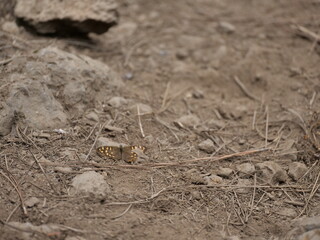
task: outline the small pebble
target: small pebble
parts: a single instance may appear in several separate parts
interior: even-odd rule
[[[192,92],[192,94],[193,98],[197,99],[201,99],[204,98],[204,93],[200,90],[196,90]]]
[[[178,49],[176,53],[176,57],[177,59],[182,60],[186,59],[189,55],[188,51],[185,49]]]
[[[31,197],[29,198],[25,201],[24,202],[25,206],[29,208],[31,208],[40,203],[40,200],[38,198],[34,197]]]
[[[66,173],[64,174],[72,173],[73,172],[72,168],[68,167],[55,167],[54,170],[55,172]]]
[[[299,180],[307,171],[308,170],[307,166],[303,163],[299,162],[294,162],[290,164],[289,167],[288,175],[295,181]]]
[[[129,72],[124,75],[124,79],[128,80],[132,80],[134,76],[133,73]]]
[[[127,104],[128,104],[128,100],[124,99],[126,98],[120,97],[112,97],[108,102],[109,105],[115,108],[119,108]]]
[[[236,166],[237,171],[239,171],[239,177],[251,177],[255,172],[255,168],[253,164],[249,163],[244,163]]]
[[[200,119],[195,115],[191,114],[187,115],[185,115],[181,117],[175,121],[178,125],[182,125],[182,127],[193,127],[199,124],[200,123]]]
[[[203,151],[204,151],[209,154],[213,153],[215,149],[215,147],[212,141],[213,140],[208,139],[206,140],[205,140],[198,144],[198,148]]]
[[[9,33],[14,34],[18,34],[20,30],[19,29],[19,28],[15,22],[13,21],[6,21],[8,22],[4,22],[2,25],[2,30]]]
[[[203,177],[200,172],[196,169],[192,169],[188,170],[188,171],[184,173],[184,176],[187,182],[198,185],[205,185],[206,183],[205,179]]]
[[[99,118],[97,114],[95,112],[91,112],[89,113],[85,116],[88,120],[96,122],[99,122]]]
[[[146,104],[141,103],[135,104],[129,108],[132,113],[137,115],[138,113],[138,108],[139,110],[140,117],[142,115],[152,114],[153,112],[153,111],[152,107]]]
[[[199,200],[201,199],[201,195],[200,192],[195,190],[196,191],[192,191],[191,194],[191,195],[194,199]]]
[[[287,175],[286,171],[283,170],[280,165],[275,162],[271,161],[267,161],[265,162],[256,164],[257,172],[259,177],[260,177],[265,181],[271,183],[271,184],[284,183],[287,181]]]
[[[223,168],[221,166],[217,172],[217,175],[225,178],[230,178],[233,172],[233,169],[229,168]]]
[[[222,32],[230,34],[234,32],[235,32],[236,29],[235,26],[230,23],[222,21],[220,23],[219,21],[218,29]]]
[[[206,184],[206,185],[211,186],[215,185],[220,184],[224,181],[223,180],[220,176],[215,175],[212,175],[204,177]]]

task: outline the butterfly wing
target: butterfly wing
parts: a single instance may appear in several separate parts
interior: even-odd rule
[[[128,163],[132,163],[136,162],[139,156],[139,154],[134,150],[142,151],[144,153],[146,149],[145,147],[141,146],[125,146],[123,147],[122,148],[122,160],[123,160]]]
[[[121,160],[121,151],[120,147],[114,146],[102,146],[97,148],[97,152],[100,157],[107,157],[116,160]]]

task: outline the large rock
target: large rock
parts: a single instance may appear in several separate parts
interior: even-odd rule
[[[286,171],[282,169],[282,168],[280,165],[273,161],[267,161],[265,162],[256,164],[256,168],[257,170],[258,176],[266,182],[273,184],[284,183],[287,181],[287,176],[288,178]]]
[[[76,34],[85,34],[92,32],[100,34],[105,32],[112,26],[116,24],[118,20],[117,5],[114,0],[80,0],[82,1],[75,0],[61,1],[53,0],[17,0],[14,12],[15,16],[21,21],[21,23],[41,34],[61,34],[65,35]]]
[[[109,186],[102,175],[93,171],[89,171],[84,173],[83,173],[74,177],[71,184],[73,188],[72,187],[71,193],[76,194],[87,193],[95,195],[101,195],[103,196],[110,192],[110,188]]]
[[[60,127],[64,127],[67,122],[67,117],[61,105],[54,97],[52,93],[45,84],[31,80],[27,79],[25,81],[16,83],[12,87],[10,91],[10,95],[7,101],[8,106],[14,111],[21,114],[25,120],[27,125],[39,129],[43,129]]]
[[[6,82],[8,87],[3,88],[3,96],[6,96],[6,103],[0,111],[1,120],[0,135],[7,135],[11,130],[12,124],[17,122],[22,122],[31,127],[39,129],[49,129],[65,127],[68,123],[68,116],[75,116],[82,117],[83,113],[89,108],[94,108],[96,103],[101,103],[114,94],[117,89],[123,85],[120,77],[106,65],[98,61],[82,55],[78,56],[58,49],[53,47],[46,47],[33,54],[23,57],[14,58],[7,66],[7,70],[0,84],[5,85]]]

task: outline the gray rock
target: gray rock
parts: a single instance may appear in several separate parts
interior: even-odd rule
[[[10,132],[14,112],[18,116],[14,121],[21,121],[30,127],[38,129],[54,129],[65,128],[68,123],[68,114],[73,115],[80,114],[89,107],[92,108],[92,103],[105,101],[106,97],[122,86],[122,81],[109,67],[102,63],[85,56],[78,56],[63,51],[53,47],[47,47],[27,57],[23,58],[16,58],[8,64],[8,68],[4,77],[15,84],[9,85],[8,94],[6,101],[8,109],[3,108],[0,114],[0,134],[4,135]]]
[[[107,125],[103,128],[107,131],[114,132],[122,133],[121,134],[125,133],[125,130],[122,128],[117,127],[109,125]]]
[[[320,240],[320,228],[318,229],[316,229],[306,232],[299,236],[297,240]]]
[[[222,32],[230,34],[234,32],[235,32],[236,29],[235,26],[230,23],[222,21],[220,23],[219,21],[218,28],[221,32]]]
[[[113,93],[115,89],[116,89],[124,85],[120,77],[106,65],[98,61],[84,55],[75,55],[58,49],[53,47],[46,47],[37,53],[36,57],[40,59],[41,63],[29,61],[26,66],[26,70],[29,76],[43,81],[44,80],[46,84],[59,89],[63,88],[63,92],[62,96],[66,105],[71,106],[76,109],[85,109],[89,102],[94,102],[95,99],[104,100],[106,95]]]
[[[220,167],[217,172],[217,175],[225,178],[230,178],[233,173],[233,169],[229,168],[226,168]]]
[[[239,176],[242,177],[251,177],[255,172],[255,166],[253,164],[249,163],[244,163],[236,166],[236,170],[239,172]]]
[[[183,175],[185,179],[188,183],[199,185],[203,185],[207,184],[207,182],[202,175],[197,169],[191,169],[187,171]]]
[[[182,127],[193,127],[199,124],[200,123],[200,119],[195,115],[191,114],[187,115],[185,115],[176,120],[175,123],[176,123],[181,126],[182,124]]]
[[[20,29],[19,28],[15,22],[11,21],[7,21],[3,23],[2,26],[2,30],[9,33],[14,34],[19,34]]]
[[[259,176],[260,177],[265,181],[271,183],[271,184],[284,183],[286,182],[288,177],[285,170],[282,169],[280,165],[272,161],[267,161],[265,162],[256,164],[257,172]]]
[[[307,171],[308,170],[307,166],[303,163],[299,162],[292,162],[294,163],[290,163],[289,168],[288,175],[295,181],[299,180]]]
[[[115,108],[119,108],[123,106],[128,104],[128,100],[124,99],[126,98],[120,97],[113,97],[108,101],[108,105],[109,105]]]
[[[81,102],[85,99],[86,101],[88,98],[88,96],[86,96],[86,87],[84,83],[83,82],[75,81],[71,81],[67,83],[66,84],[63,91],[64,101],[67,105],[75,105],[80,102]]]
[[[27,125],[37,129],[41,129],[56,128],[64,126],[67,124],[67,116],[62,106],[54,97],[52,93],[46,85],[40,82],[28,79],[24,79],[24,81],[13,84],[10,90],[10,95],[7,101],[8,106],[10,106],[12,110],[24,116]]]
[[[72,173],[73,172],[72,168],[68,167],[54,167],[54,171],[57,172],[64,173],[65,174]]]
[[[294,220],[293,223],[294,228],[289,231],[286,235],[285,239],[306,240],[319,240],[320,238],[320,216],[316,216],[312,217],[305,217]]]
[[[99,122],[99,119],[98,115],[94,112],[89,112],[85,117],[89,120],[95,122]]]
[[[150,144],[154,144],[155,140],[153,136],[151,135],[149,135],[145,137],[145,140]]]
[[[35,197],[31,197],[27,199],[27,201],[26,199],[24,203],[26,207],[31,208],[40,203],[40,199],[39,199]]]
[[[153,111],[152,107],[146,104],[140,103],[136,104],[135,104],[130,107],[130,110],[133,114],[138,115],[138,107],[139,109],[139,113],[140,117],[142,115],[152,114],[153,112]]]
[[[206,140],[205,140],[198,144],[198,148],[203,151],[205,151],[205,152],[210,154],[214,152],[215,148],[214,143],[213,144],[212,140],[208,139]]]
[[[221,184],[223,181],[223,179],[219,176],[213,174],[209,176],[206,176],[204,177],[206,185],[211,186],[218,185],[216,184]]]
[[[311,230],[315,229],[320,228],[320,216],[314,216],[312,217],[306,217],[300,218],[296,220],[295,221],[294,225],[297,226],[302,227],[306,230]]]
[[[132,80],[134,76],[132,72],[128,72],[124,74],[123,78],[127,80]]]
[[[193,198],[197,200],[203,199],[202,198],[200,191],[193,190],[195,191],[191,191],[190,193]]]
[[[90,193],[96,195],[100,195],[105,196],[109,191],[110,193],[110,188],[109,186],[102,175],[93,171],[89,171],[78,175],[72,179],[72,183],[71,184],[73,188],[72,191],[73,194],[88,193]]]
[[[177,50],[176,54],[176,58],[180,60],[184,60],[185,59],[189,56],[189,52],[185,49],[183,48],[181,48]]]
[[[15,16],[19,19],[21,23],[41,34],[80,34],[85,34],[92,32],[100,34],[105,32],[112,26],[116,24],[118,20],[117,5],[114,0],[85,0],[79,1],[75,0],[61,1],[39,0],[17,0],[17,1],[14,11]]]
[[[203,99],[204,98],[204,94],[202,90],[196,89],[192,92],[192,97],[196,99]]]

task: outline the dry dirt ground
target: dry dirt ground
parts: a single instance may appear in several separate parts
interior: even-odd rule
[[[251,0],[186,0],[168,1],[120,0],[119,4],[120,24],[103,35],[91,35],[90,40],[36,36],[21,28],[17,34],[1,32],[0,61],[1,101],[5,100],[10,87],[8,74],[20,70],[11,66],[24,63],[5,61],[15,56],[24,56],[50,45],[71,53],[86,55],[106,64],[123,78],[123,85],[119,90],[102,92],[98,100],[76,110],[61,101],[68,118],[68,124],[60,128],[67,132],[55,132],[50,129],[36,129],[25,124],[20,116],[15,116],[11,133],[1,138],[0,185],[0,239],[215,239],[275,239],[283,239],[292,228],[292,220],[305,216],[320,215],[318,126],[320,62],[319,45],[312,33],[317,34],[320,24],[320,2],[313,0],[271,0],[267,1]],[[102,136],[117,142],[145,146],[147,158],[134,164],[99,157],[95,150],[95,141]],[[72,194],[71,185],[74,177],[89,171],[99,173],[108,184],[106,194]],[[267,161],[277,163],[285,176],[265,176],[257,171],[240,172],[239,165],[246,163],[256,168]],[[9,222],[30,223],[34,226],[56,224],[57,229],[45,233],[39,230],[24,230],[19,226],[15,228]],[[298,180],[286,175],[294,162],[304,163],[308,169]],[[133,103],[142,103],[152,107],[152,113],[138,115],[129,107]],[[120,102],[117,108],[106,103],[113,97],[123,97],[128,104]],[[4,9],[1,23],[13,20],[13,16]],[[234,170],[220,178],[222,167]],[[93,111],[99,117],[89,119],[84,116]],[[106,123],[121,129],[105,129],[102,125]],[[208,144],[203,152],[201,143],[206,140]],[[96,85],[97,89],[108,89],[108,86]],[[22,207],[27,200],[26,212]],[[252,149],[262,150],[253,154]]]

